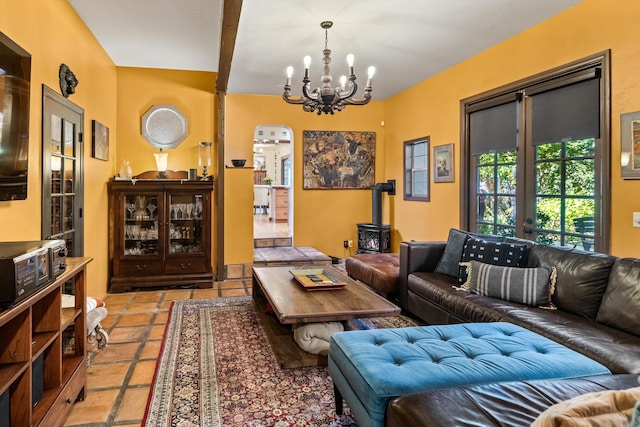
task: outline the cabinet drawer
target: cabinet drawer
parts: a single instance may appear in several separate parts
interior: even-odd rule
[[[200,273],[204,273],[208,271],[206,263],[206,259],[202,258],[195,258],[189,259],[181,258],[183,259],[167,260],[165,264],[164,270],[165,274],[179,274]]]
[[[286,208],[288,205],[288,200],[286,197],[284,198],[277,197],[276,200],[276,207],[279,208]]]
[[[119,276],[142,276],[153,275],[162,273],[162,261],[147,261],[141,260],[139,261],[121,261],[119,264]]]
[[[41,421],[39,425],[48,427],[61,425],[72,408],[72,406],[85,386],[86,370],[86,360],[82,359],[78,367],[61,392],[48,410],[46,414]]]

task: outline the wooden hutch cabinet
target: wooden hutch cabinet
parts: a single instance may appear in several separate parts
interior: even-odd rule
[[[211,196],[213,189],[213,181],[193,181],[181,179],[112,181],[108,183],[110,216],[109,250],[111,265],[110,292],[123,292],[130,288],[193,284],[203,288],[213,286],[213,278],[211,262]]]
[[[45,426],[50,427],[62,425],[75,400],[84,400],[86,389],[87,352],[86,295],[86,275],[85,268],[92,258],[69,257],[64,272],[30,296],[11,307],[0,311],[0,424],[15,427]],[[74,307],[68,307],[62,303],[63,291],[73,293]]]

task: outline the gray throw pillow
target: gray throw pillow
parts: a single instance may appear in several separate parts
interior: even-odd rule
[[[479,237],[479,235],[457,229],[451,228],[449,234],[446,246],[444,252],[437,265],[434,271],[438,273],[446,274],[454,277],[458,277],[459,271],[459,264],[461,260],[463,249],[466,239],[470,236]],[[483,235],[482,238],[487,241],[501,242],[506,239],[502,236]]]
[[[551,296],[554,292],[556,275],[555,268],[550,271],[545,267],[531,268],[505,267],[482,263],[476,261],[462,263],[467,268],[468,278],[464,286],[474,293],[517,303],[548,308],[554,308],[551,304]]]

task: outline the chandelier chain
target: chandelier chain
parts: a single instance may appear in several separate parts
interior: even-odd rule
[[[325,50],[328,49],[328,28],[325,28]]]

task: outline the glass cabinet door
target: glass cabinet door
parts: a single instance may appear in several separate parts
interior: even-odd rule
[[[77,257],[84,255],[84,187],[83,144],[81,136],[83,132],[84,113],[81,108],[65,99],[48,87],[43,86],[42,137],[42,211],[41,234],[42,239],[60,239],[65,241],[68,255]]]
[[[203,253],[202,229],[203,225],[203,194],[199,193],[185,194],[169,194],[169,228],[168,232],[169,240],[169,254],[178,254]]]
[[[157,194],[125,194],[122,208],[126,211],[123,212],[124,224],[124,251],[123,255],[127,256],[146,255],[158,255],[160,250],[159,247],[159,211],[158,209],[160,198]]]

